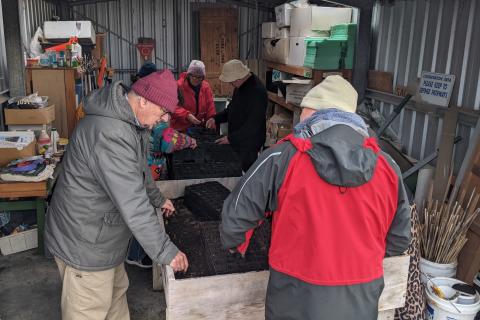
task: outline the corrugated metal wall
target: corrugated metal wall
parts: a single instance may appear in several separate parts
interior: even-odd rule
[[[28,49],[31,38],[39,26],[43,27],[43,21],[51,19],[54,14],[55,16],[55,6],[43,0],[18,0],[19,4],[19,13],[21,33],[24,48]],[[4,38],[3,27],[3,22],[1,6],[1,0],[0,1],[0,93],[8,88],[8,76]]]
[[[21,27],[22,37],[23,42],[25,48],[29,48],[30,41],[32,37],[35,33],[38,27],[43,28],[43,22],[46,20],[51,20],[54,15],[56,15],[56,6],[43,0],[19,0],[19,15]]]
[[[376,4],[373,17],[374,45],[371,64],[371,69],[393,72],[394,88],[398,85],[405,86],[415,82],[423,70],[433,72],[453,74],[457,77],[451,101],[451,105],[457,105],[465,108],[478,110],[480,106],[480,38],[476,31],[480,30],[480,0],[396,0],[388,2],[383,1]],[[442,120],[431,114],[410,110],[404,110],[394,123],[393,127],[401,139],[405,151],[414,158],[421,159],[435,150],[439,146]],[[459,122],[456,133],[464,139],[455,149],[455,173],[457,172],[467,148],[474,123]],[[386,116],[392,112],[393,106],[379,100],[375,102]]]
[[[7,65],[6,61],[5,42],[3,27],[3,20],[1,0],[0,1],[0,93],[8,88],[8,82]]]
[[[121,79],[129,83],[130,73],[137,69],[137,51],[134,45],[139,37],[147,37],[156,39],[155,53],[156,57],[156,63],[159,68],[169,68],[176,72],[178,68],[181,71],[186,69],[191,59],[198,58],[198,31],[193,27],[198,25],[198,17],[193,12],[201,6],[216,3],[212,0],[119,0],[72,7],[73,19],[81,20],[85,19],[93,21],[97,32],[107,32],[105,47],[109,64],[116,69],[116,79]],[[261,42],[261,29],[254,27],[263,21],[272,20],[274,12],[258,11],[254,8],[239,7],[239,46],[241,58],[257,58]]]

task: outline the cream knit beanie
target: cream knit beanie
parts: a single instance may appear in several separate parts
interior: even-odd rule
[[[222,68],[222,72],[219,78],[222,82],[228,82],[226,83],[232,82],[236,80],[241,79],[248,75],[250,73],[250,69],[239,60],[234,59],[225,63]]]
[[[335,108],[347,112],[355,113],[357,105],[357,101],[358,95],[356,91],[350,83],[342,77],[338,75],[327,76],[323,81],[313,88],[306,94],[301,103],[301,107],[318,110],[330,108]]]

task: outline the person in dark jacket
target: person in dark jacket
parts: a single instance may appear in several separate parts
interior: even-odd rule
[[[168,120],[170,113],[174,112],[177,105],[177,85],[170,70],[162,70],[140,79],[134,84],[128,93],[120,81],[91,93],[85,100],[85,116],[78,124],[71,137],[62,163],[62,167],[46,217],[45,236],[46,247],[54,255],[63,283],[61,303],[63,319],[130,319],[126,295],[129,282],[124,265],[129,240],[133,234],[155,263],[169,265],[176,271],[185,271],[188,267],[187,258],[170,240],[164,229],[162,219],[156,215],[156,207],[169,216],[175,209],[171,201],[165,198],[155,186],[146,160],[151,129],[159,122]]]
[[[382,261],[385,256],[400,255],[407,249],[410,238],[410,208],[399,168],[390,157],[380,150],[374,138],[369,137],[365,123],[355,112],[357,104],[357,94],[353,87],[340,76],[329,76],[306,95],[302,102],[301,122],[295,127],[294,134],[287,136],[285,140],[264,152],[244,176],[224,203],[220,230],[222,243],[225,248],[245,248],[246,232],[256,227],[259,221],[265,219],[265,212],[273,212],[271,244],[269,251],[270,279],[268,285],[265,310],[267,320],[313,320],[334,319],[351,320],[355,319],[370,320],[377,319],[379,298],[384,286]]]
[[[264,145],[266,136],[266,111],[268,99],[266,89],[257,76],[250,72],[248,67],[238,60],[231,60],[224,64],[219,80],[230,83],[235,87],[231,101],[226,109],[218,114],[213,118],[207,121],[206,128],[212,128],[222,123],[228,122],[228,135],[218,140],[217,143],[224,144],[230,144],[239,157],[242,163],[242,168],[245,173],[258,157],[258,153]]]
[[[216,114],[212,91],[208,82],[205,78],[206,74],[205,70],[205,66],[203,62],[198,60],[192,60],[186,72],[182,73],[177,81],[178,85],[183,97],[184,101],[181,107],[177,108],[171,120],[171,127],[182,132],[186,132],[188,128],[194,125],[200,125],[205,126],[205,123]]]

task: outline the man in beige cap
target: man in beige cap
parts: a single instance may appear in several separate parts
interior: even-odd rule
[[[246,172],[258,157],[258,153],[264,144],[266,135],[266,109],[268,100],[266,89],[257,76],[250,72],[248,67],[238,60],[230,60],[224,64],[221,75],[218,77],[221,81],[229,83],[235,88],[229,107],[208,120],[206,124],[207,128],[212,128],[222,123],[228,122],[228,135],[218,140],[217,143],[222,144],[230,144],[237,154],[241,161],[243,171]]]
[[[270,273],[266,301],[266,320],[377,319],[379,298],[384,286],[382,261],[385,255],[401,255],[409,244],[410,232],[410,211],[399,168],[390,157],[381,151],[374,138],[369,137],[365,123],[356,113],[357,93],[353,87],[340,76],[330,76],[311,90],[302,101],[301,122],[295,127],[294,134],[287,136],[284,142],[274,146],[263,153],[229,196],[224,203],[220,231],[222,243],[225,249],[236,248],[246,240],[245,233],[254,228],[265,218],[265,212],[272,212],[273,224],[269,257]]]

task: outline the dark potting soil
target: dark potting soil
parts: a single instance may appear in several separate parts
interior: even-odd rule
[[[203,183],[192,185],[185,187],[184,199],[184,203],[189,210],[201,221],[216,221],[220,220],[223,203],[230,193],[230,191],[217,181],[211,181]]]
[[[231,254],[221,246],[219,230],[219,222],[204,222],[197,220],[193,214],[186,208],[183,198],[173,200],[176,210],[176,214],[172,217],[165,219],[165,226],[166,230],[174,244],[183,252],[186,254],[189,262],[189,270],[185,273],[175,273],[176,279],[192,278],[232,273],[242,273],[251,271],[268,270],[268,251],[270,240],[270,223],[266,220],[254,233],[244,259],[238,253]]]
[[[205,246],[206,254],[209,258],[208,261],[211,267],[217,275],[223,274],[238,273],[253,271],[268,270],[268,253],[270,234],[270,223],[266,221],[254,231],[244,258],[238,252],[232,253],[222,248],[220,240],[219,227],[219,222],[206,222],[201,225]]]
[[[188,131],[190,135],[197,140],[197,148],[193,149],[186,149],[175,152],[168,159],[167,164],[170,179],[178,180],[191,179],[196,179],[241,176],[242,172],[241,167],[241,163],[236,154],[233,150],[230,145],[218,145],[214,143],[216,139],[221,138],[214,131],[202,128],[194,128]]]
[[[189,267],[187,273],[176,273],[175,276],[177,279],[201,277],[214,274],[214,271],[210,267],[204,253],[204,242],[201,228],[201,224],[185,206],[183,198],[173,200],[176,211],[175,215],[165,219],[165,228],[167,233],[174,244],[184,253],[185,253],[189,262]]]

